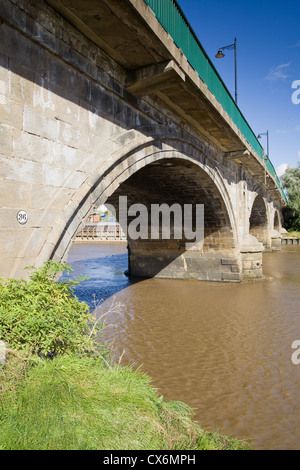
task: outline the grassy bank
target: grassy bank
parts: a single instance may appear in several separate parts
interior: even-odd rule
[[[296,238],[300,239],[300,232],[298,231],[289,231],[287,235],[288,236],[292,237],[296,237]]]
[[[248,449],[245,443],[203,430],[193,419],[191,409],[181,402],[165,402],[153,387],[148,377],[140,371],[110,363],[109,349],[98,340],[103,327],[91,314],[87,305],[81,302],[74,296],[73,288],[80,280],[56,282],[57,274],[67,267],[49,261],[41,268],[33,271],[28,282],[15,280],[0,280],[0,339],[10,346],[5,364],[0,364],[0,450],[179,450]]]
[[[8,364],[0,367],[1,380],[0,437],[0,450],[9,450],[137,450],[157,449],[166,450],[187,450],[248,449],[247,445],[242,442],[213,433],[203,431],[197,423],[193,421],[190,408],[180,402],[165,402],[151,385],[148,377],[139,371],[135,371],[128,367],[108,366],[99,360],[93,358],[72,356],[49,359],[36,359],[35,364],[11,355]]]

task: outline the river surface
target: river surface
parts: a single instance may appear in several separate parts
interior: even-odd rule
[[[124,273],[127,268],[127,255],[126,244],[73,244],[67,261],[74,269],[74,275],[86,275],[90,278],[76,289],[76,295],[94,308],[97,302],[97,316],[107,313],[105,335],[105,340],[113,341],[115,358],[123,364],[142,365],[142,370],[151,376],[154,385],[166,401],[173,400],[183,401],[194,409],[195,417],[203,428],[239,438],[251,440],[255,449],[300,449],[300,365],[293,364],[291,357],[293,353],[292,344],[295,340],[300,340],[300,246],[283,246],[282,251],[264,255],[263,263],[265,279],[258,282],[245,282],[238,284],[228,284],[191,281],[152,279],[131,281]]]

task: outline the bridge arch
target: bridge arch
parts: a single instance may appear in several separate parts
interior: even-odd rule
[[[274,213],[272,213],[271,222],[272,223],[271,230],[271,236],[272,250],[276,251],[281,250],[282,237],[281,232],[281,224],[280,215],[278,209],[275,208]]]
[[[254,236],[259,242],[263,243],[266,248],[269,244],[268,237],[269,230],[269,226],[268,209],[265,202],[264,198],[260,195],[256,195],[252,207],[249,219],[249,231],[250,235]]]
[[[279,210],[275,210],[273,221],[273,229],[279,232],[280,232],[281,227],[279,214],[278,211]]]
[[[241,280],[236,223],[234,212],[226,186],[222,177],[204,149],[182,138],[162,137],[160,128],[159,135],[151,139],[140,137],[133,143],[134,132],[118,139],[121,145],[109,160],[106,168],[98,168],[84,185],[86,192],[82,188],[67,206],[61,218],[60,226],[55,227],[40,254],[38,261],[40,265],[45,259],[66,260],[69,249],[77,232],[81,230],[87,217],[95,205],[107,203],[116,203],[117,196],[131,192],[129,200],[130,204],[136,202],[159,203],[175,201],[177,194],[182,204],[196,203],[204,205],[205,240],[199,251],[195,246],[190,250],[183,249],[178,240],[170,242],[163,247],[162,240],[156,241],[149,247],[149,240],[144,246],[140,243],[130,243],[131,265],[136,275],[168,277],[193,277],[204,280],[235,281]],[[143,188],[143,201],[136,199]],[[147,264],[150,268],[144,272],[139,268]],[[159,197],[153,197],[156,184]],[[127,138],[129,143],[123,145]],[[150,258],[144,255],[150,253]]]

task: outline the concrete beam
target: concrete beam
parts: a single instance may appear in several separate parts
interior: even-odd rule
[[[235,151],[225,152],[224,157],[224,158],[226,161],[239,159],[240,160],[244,159],[247,160],[250,158],[250,154],[249,150],[245,149],[240,150]]]
[[[176,64],[173,60],[137,69],[128,73],[125,85],[127,91],[136,96],[143,96],[160,91],[164,90],[165,88],[169,88],[181,82],[185,82],[185,74]]]

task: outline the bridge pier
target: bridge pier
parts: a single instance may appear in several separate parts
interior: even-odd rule
[[[262,255],[264,251],[263,243],[258,242],[258,240],[253,236],[249,234],[246,238],[244,245],[241,248],[242,266],[242,270],[243,278],[260,278],[262,275]]]
[[[129,245],[129,275],[133,277],[155,277],[173,279],[192,279],[204,281],[235,282],[240,282],[242,278],[241,263],[237,256],[229,258],[229,253],[223,253],[223,257],[219,252],[206,253],[201,250],[184,250],[179,248],[178,244],[175,240],[166,242],[159,241],[154,248],[154,242],[131,242]]]
[[[279,251],[281,250],[282,240],[282,236],[276,229],[272,230],[271,239],[271,245],[272,251]]]
[[[281,250],[282,240],[281,227],[279,214],[277,210],[275,210],[274,217],[273,227],[271,234],[271,243],[272,249],[273,251],[277,251]]]
[[[249,221],[249,233],[258,240],[257,241],[263,244],[265,251],[271,251],[271,235],[268,221],[266,204],[263,198],[259,195],[257,195],[254,201]]]

